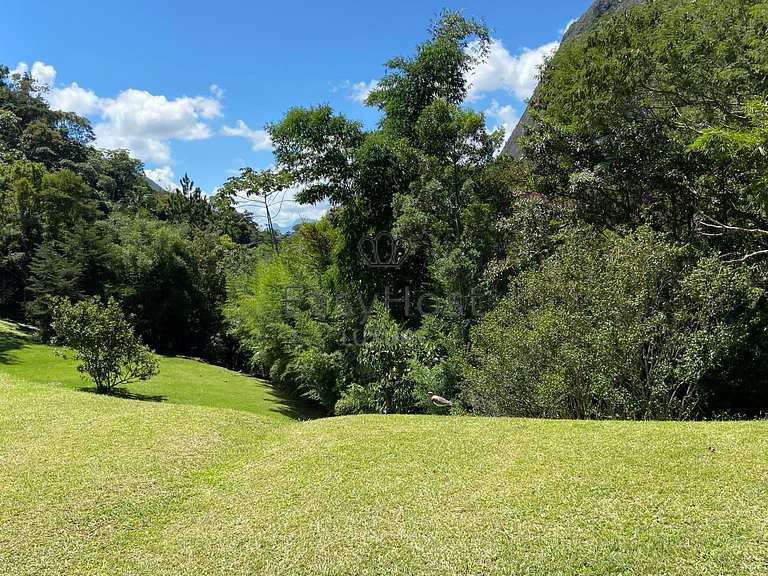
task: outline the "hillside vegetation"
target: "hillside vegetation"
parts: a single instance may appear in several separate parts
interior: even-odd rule
[[[151,188],[127,150],[96,150],[89,120],[51,108],[35,79],[0,66],[0,315],[0,355],[0,576],[198,576],[274,574],[740,575],[768,575],[768,227],[768,4],[755,0],[599,0],[596,8],[628,7],[611,14],[590,13],[547,65],[529,109],[533,121],[515,159],[499,154],[504,135],[467,103],[469,72],[491,53],[493,40],[484,22],[444,10],[411,56],[392,58],[365,102],[380,111],[380,123],[370,129],[325,105],[293,108],[266,129],[275,156],[274,169],[242,169],[208,197],[185,175],[176,191]],[[270,211],[289,190],[304,204],[325,202],[332,207],[322,219],[278,235]],[[51,342],[65,342],[76,350],[84,367],[56,353]],[[265,212],[266,228],[237,206],[244,198]],[[145,367],[117,378],[133,362]]]
[[[514,158],[499,153],[504,138],[468,100],[472,70],[492,54],[493,42],[485,22],[446,9],[430,24],[427,37],[407,56],[392,58],[364,103],[380,112],[380,121],[372,128],[325,105],[292,108],[267,127],[275,166],[261,172],[245,166],[208,197],[185,175],[177,190],[151,190],[127,151],[96,150],[89,120],[51,108],[35,79],[0,66],[0,314],[33,324],[45,342],[69,324],[52,323],[55,302],[114,302],[114,318],[125,317],[125,329],[161,355],[191,356],[263,377],[324,415],[433,413],[432,393],[453,401],[453,414],[526,417],[683,420],[760,417],[768,411],[768,259],[768,154],[768,57],[765,50],[768,4],[757,0],[598,0],[578,23],[546,66],[529,108],[532,121]],[[303,222],[289,235],[278,234],[272,220],[289,190],[300,204],[326,203],[333,207],[318,222]],[[240,210],[243,201],[260,211],[265,227]]]

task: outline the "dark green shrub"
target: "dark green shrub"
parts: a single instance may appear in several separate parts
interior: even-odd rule
[[[64,299],[58,301],[53,310],[52,328],[56,336],[56,342],[74,350],[76,360],[80,362],[77,370],[91,377],[99,391],[110,391],[118,386],[139,380],[146,380],[158,373],[159,369],[158,361],[152,351],[137,338],[116,302],[111,299],[105,306],[96,298],[74,304]]]
[[[697,415],[709,392],[708,383],[743,348],[755,318],[755,310],[762,291],[753,287],[745,269],[727,267],[713,257],[702,257],[692,246],[669,242],[663,235],[643,229],[627,237],[590,231],[571,233],[560,250],[536,269],[522,275],[509,296],[474,329],[471,357],[465,373],[464,396],[475,411],[483,414],[575,418],[629,418],[684,419]]]

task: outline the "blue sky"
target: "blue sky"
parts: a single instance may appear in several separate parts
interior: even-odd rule
[[[208,193],[243,166],[264,169],[272,164],[269,142],[262,130],[266,123],[278,121],[290,107],[325,103],[373,128],[379,115],[359,102],[368,87],[385,73],[384,63],[393,56],[412,54],[416,45],[426,39],[429,23],[443,8],[464,9],[466,15],[484,19],[496,40],[491,57],[471,78],[475,86],[467,105],[486,113],[489,128],[514,125],[535,82],[536,63],[555,47],[568,23],[584,13],[591,0],[556,0],[485,2],[419,1],[267,2],[234,0],[173,2],[136,0],[130,2],[7,0],[3,2],[4,27],[0,39],[0,62],[18,71],[28,70],[52,88],[47,97],[54,107],[77,111],[93,121],[100,147],[125,147],[144,162],[149,175],[164,185],[177,181],[186,172]],[[323,208],[288,206],[281,217],[284,224],[301,217],[315,218]]]

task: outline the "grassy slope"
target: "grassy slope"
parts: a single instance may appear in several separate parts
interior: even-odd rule
[[[286,420],[301,418],[305,419],[314,415],[311,411],[283,397],[262,380],[197,361],[183,358],[161,357],[160,374],[149,381],[133,383],[126,388],[127,392],[136,399],[213,407],[229,408],[272,416]],[[51,347],[33,342],[20,325],[0,320],[0,371],[28,381],[47,384],[55,381],[62,387],[74,389],[87,389],[93,385],[82,379],[73,360],[57,356]]]
[[[219,407],[185,405],[169,402],[142,402],[82,393],[62,386],[23,381],[0,372],[0,575],[358,574],[768,574],[768,423],[686,423],[561,422],[503,419],[373,416],[299,422]]]

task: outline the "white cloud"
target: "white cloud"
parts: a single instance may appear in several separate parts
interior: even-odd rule
[[[330,204],[326,201],[311,205],[303,205],[296,203],[291,197],[290,201],[287,196],[282,210],[274,222],[281,226],[288,226],[293,224],[298,221],[318,221],[325,215],[330,208]]]
[[[525,100],[531,96],[538,82],[539,68],[547,56],[551,56],[558,48],[560,42],[552,42],[532,50],[524,47],[522,54],[513,56],[504,46],[502,41],[498,39],[493,39],[490,48],[490,53],[484,62],[479,63],[468,75],[467,79],[470,85],[467,101],[476,101],[487,93],[503,90],[521,100]],[[476,50],[478,44],[474,43],[468,50]]]
[[[491,130],[495,130],[499,127],[503,127],[507,136],[510,134],[519,121],[519,117],[515,109],[510,105],[501,106],[494,98],[490,107],[484,111],[485,116],[496,121],[495,125],[492,126]]]
[[[222,128],[221,133],[226,136],[242,137],[248,139],[251,143],[253,151],[271,150],[271,140],[266,130],[254,130],[248,127],[244,121],[238,120],[235,127],[225,126]]]
[[[121,93],[114,99],[98,99],[99,114],[104,121],[96,124],[94,130],[99,146],[107,148],[127,148],[136,156],[144,160],[167,165],[171,160],[170,141],[174,139],[189,141],[206,139],[212,136],[210,126],[201,120],[209,120],[221,115],[221,105],[219,101],[209,97],[181,97],[169,100],[164,95],[154,95],[146,91],[130,89]]]
[[[13,75],[17,74],[21,75],[27,72],[28,72],[29,68],[27,64],[23,61],[18,63],[18,64],[15,68],[10,70],[10,74]]]
[[[132,135],[139,133],[162,139],[175,138],[186,140],[194,140],[206,138],[211,135],[210,128],[200,119],[211,119],[220,115],[220,104],[215,100],[200,96],[191,98],[185,97],[168,100],[164,95],[154,95],[145,91],[130,89],[119,94],[116,99],[102,99],[102,116],[117,128],[119,133]]]
[[[379,80],[373,79],[368,82],[362,81],[354,83],[348,80],[338,84],[331,85],[330,90],[333,93],[337,93],[341,91],[347,93],[347,98],[361,104],[365,104],[365,101],[372,90],[373,90],[379,85]]]
[[[362,104],[364,104],[370,92],[378,86],[379,80],[372,79],[369,83],[363,82],[363,81],[351,84],[351,99]]]
[[[565,27],[559,30],[558,29],[558,34],[562,37],[568,30],[572,25],[578,21],[577,19],[571,19],[565,26]]]
[[[50,85],[50,90],[44,95],[53,109],[70,111],[83,115],[93,115],[96,145],[103,148],[126,148],[136,157],[144,161],[167,165],[171,162],[170,141],[175,140],[192,141],[206,139],[214,134],[208,122],[223,115],[221,101],[224,91],[215,84],[209,87],[213,96],[184,96],[170,99],[163,95],[155,95],[143,90],[129,89],[120,93],[114,98],[101,97],[74,82],[66,86],[55,86],[56,72],[55,67],[36,61],[31,68],[22,61],[13,72],[23,73],[28,71],[39,83]]]
[[[53,66],[45,64],[41,62],[35,62],[32,67],[31,72],[32,77],[39,83],[49,86],[53,86],[56,76],[56,72]]]
[[[165,189],[175,189],[179,187],[176,183],[175,175],[171,167],[166,165],[160,168],[154,169],[147,169],[144,171],[146,176]]]
[[[211,84],[210,88],[210,91],[217,100],[222,100],[225,94],[225,90],[216,84]]]
[[[93,91],[82,88],[75,82],[64,88],[54,88],[45,96],[53,109],[75,112],[80,115],[85,115],[92,114],[99,111],[102,106],[102,101]]]
[[[22,75],[28,72],[41,85],[53,86],[56,76],[56,72],[54,67],[38,61],[34,62],[30,70],[28,63],[21,61],[14,69],[10,70],[10,74],[17,74]]]

